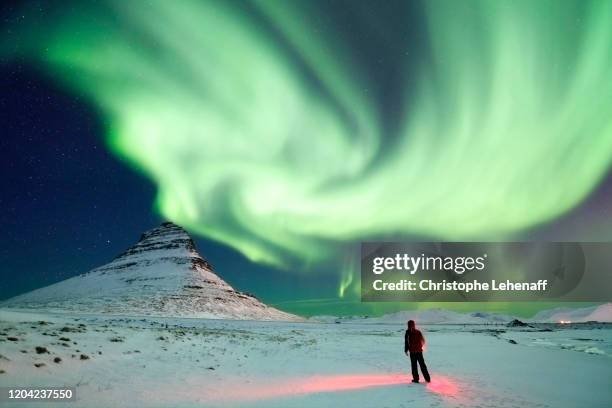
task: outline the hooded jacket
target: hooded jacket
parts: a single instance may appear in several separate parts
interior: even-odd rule
[[[418,352],[423,352],[423,348],[425,343],[425,340],[420,330],[416,329],[415,323],[411,320],[405,333],[405,343],[404,352],[409,352],[413,353]]]

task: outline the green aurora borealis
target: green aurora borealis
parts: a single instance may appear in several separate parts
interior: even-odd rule
[[[413,4],[422,17],[406,16],[406,31],[400,36],[373,12],[354,32],[369,31],[380,42],[370,41],[404,63],[376,73],[363,67],[364,57],[325,11],[328,3],[282,1],[222,2],[116,1],[102,5],[86,2],[63,8],[36,29],[22,32],[20,43],[4,45],[3,53],[16,53],[37,63],[78,92],[88,97],[100,110],[108,126],[108,145],[158,186],[157,209],[165,217],[198,234],[234,247],[253,261],[292,271],[315,271],[320,264],[337,264],[340,297],[357,294],[358,282],[351,246],[363,240],[421,237],[438,240],[508,240],[533,227],[551,222],[580,204],[608,173],[612,160],[612,1],[430,1]],[[390,107],[377,81],[386,76],[394,77],[394,103]]]

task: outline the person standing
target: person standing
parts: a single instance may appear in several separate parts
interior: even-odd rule
[[[409,355],[411,363],[413,383],[419,383],[419,374],[417,366],[417,361],[420,366],[425,381],[429,383],[431,379],[423,356],[423,349],[425,344],[425,340],[420,330],[417,329],[414,320],[410,320],[406,323],[408,328],[405,333],[405,344],[404,351],[406,355]]]

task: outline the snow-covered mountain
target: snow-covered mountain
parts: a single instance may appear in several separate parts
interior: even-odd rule
[[[411,318],[421,324],[506,324],[517,318],[509,315],[487,312],[478,312],[462,313],[441,309],[426,309],[424,310],[408,310],[391,313],[376,317],[360,316],[314,316],[310,318],[311,321],[328,322],[388,323],[404,323]],[[517,319],[533,323],[557,323],[562,321],[577,323],[594,321],[612,323],[612,303],[601,304],[601,305],[584,308],[558,308],[541,311],[529,319],[521,318]]]
[[[577,309],[565,308],[557,308],[540,312],[535,315],[531,320],[533,322],[558,322],[562,321],[575,323],[592,321],[603,322],[612,322],[612,302],[600,305],[591,307]]]
[[[237,291],[214,273],[210,264],[197,253],[193,240],[184,229],[172,223],[164,224],[143,234],[138,242],[112,261],[89,272],[10,299],[0,304],[1,307],[41,309],[55,311],[69,311],[83,313],[101,313],[234,319],[257,320],[298,320],[299,318],[266,305],[251,295]]]

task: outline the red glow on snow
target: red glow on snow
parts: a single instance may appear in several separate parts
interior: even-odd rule
[[[244,381],[239,382],[229,381],[224,388],[231,389],[232,393],[219,393],[215,397],[214,393],[206,393],[209,400],[217,399],[221,401],[249,401],[296,397],[311,394],[355,391],[375,387],[385,387],[400,386],[405,387],[407,393],[421,389],[425,384],[412,384],[410,373],[396,373],[394,374],[353,374],[331,375],[320,375],[305,377],[277,379],[269,379],[265,381]],[[459,389],[456,383],[447,377],[434,376],[431,383],[427,383],[425,389],[430,392],[446,398],[456,398],[459,394]]]
[[[355,374],[351,375],[335,375],[315,376],[302,378],[284,379],[273,382],[271,381],[264,384],[245,384],[232,387],[232,398],[244,400],[253,400],[277,398],[319,393],[336,392],[363,389],[371,387],[389,386],[410,383],[409,375],[405,374]]]
[[[409,382],[406,374],[394,374],[390,375],[382,374],[378,375],[346,375],[336,376],[314,377],[304,379],[301,384],[297,387],[298,393],[313,393],[326,392],[341,391],[379,386],[405,384]]]
[[[440,395],[445,396],[453,397],[458,395],[458,386],[454,382],[449,379],[445,377],[438,376],[434,376],[431,382],[427,384],[427,389],[432,392]]]
[[[152,392],[143,393],[143,398],[149,398],[157,404],[165,402],[167,406],[177,405],[177,401],[209,403],[218,406],[232,405],[259,401],[300,398],[310,395],[357,392],[369,389],[385,387],[383,393],[389,391],[394,397],[422,398],[437,397],[449,400],[456,404],[466,403],[469,399],[461,384],[450,377],[434,375],[431,383],[412,384],[410,373],[368,373],[325,375],[315,375],[303,377],[259,377],[253,378],[238,376],[226,377],[217,384],[208,386],[198,378],[188,379],[182,387],[173,386],[170,391],[159,393],[164,386],[160,385]],[[367,394],[363,394],[364,398],[369,398]],[[430,403],[430,399],[424,401]]]

